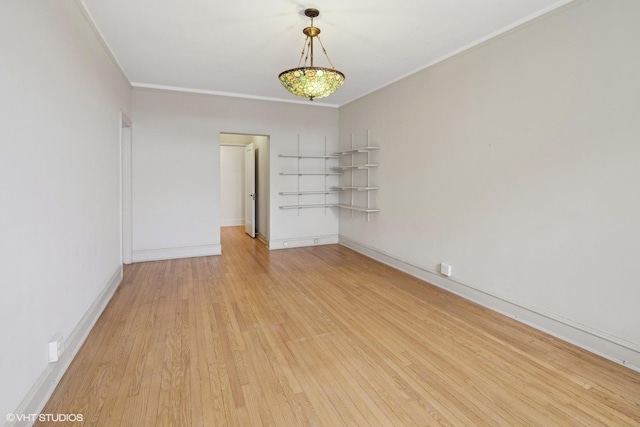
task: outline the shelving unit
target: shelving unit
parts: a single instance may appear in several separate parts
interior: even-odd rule
[[[335,207],[353,212],[362,212],[367,214],[367,222],[370,218],[369,215],[380,211],[372,205],[370,192],[380,189],[371,183],[371,169],[378,167],[378,164],[371,161],[372,153],[380,148],[370,145],[370,132],[367,130],[367,145],[363,147],[354,147],[354,137],[351,138],[351,148],[346,150],[331,154],[327,154],[327,144],[325,139],[324,155],[306,155],[300,154],[300,142],[296,154],[280,154],[279,158],[297,159],[296,171],[290,171],[280,172],[281,176],[297,176],[296,191],[279,191],[280,196],[291,197],[297,197],[297,203],[279,205],[280,209],[303,209],[330,208]],[[300,181],[309,176],[324,176],[324,188],[306,188],[308,184]],[[349,192],[350,203],[332,202],[334,195]],[[322,161],[322,164],[312,168],[308,164],[301,168],[300,160],[313,159]],[[345,182],[332,186],[328,186],[328,180],[335,176],[341,176]],[[350,160],[348,164],[329,165],[329,161],[344,159]],[[316,203],[306,196],[324,196],[324,203]],[[367,195],[364,201],[363,193]]]
[[[370,192],[380,189],[371,183],[371,169],[379,166],[371,161],[371,155],[373,151],[379,150],[379,147],[372,146],[370,143],[370,132],[368,129],[367,134],[367,145],[364,147],[354,147],[354,136],[351,137],[351,148],[334,154],[343,158],[348,156],[349,160],[349,164],[339,165],[336,169],[342,171],[343,176],[349,176],[349,183],[333,188],[342,191],[350,191],[350,204],[345,204],[341,203],[334,205],[341,209],[349,210],[352,212],[363,212],[367,214],[367,222],[370,218],[370,214],[379,212],[379,209],[372,206]],[[356,203],[356,197],[354,193],[366,192],[366,207]],[[366,177],[356,176],[356,174],[360,175],[366,172]],[[364,179],[365,185],[356,185],[356,181],[361,184]],[[357,202],[362,202],[360,195]]]
[[[337,171],[334,166],[329,164],[330,161],[339,160],[341,156],[337,154],[327,154],[327,143],[325,137],[324,148],[324,155],[308,155],[300,154],[300,141],[298,140],[297,154],[280,154],[279,158],[297,159],[296,172],[281,172],[280,176],[297,176],[296,191],[282,191],[278,193],[282,196],[292,197],[297,196],[297,203],[279,205],[280,209],[303,209],[330,208],[336,206],[337,202],[333,202],[329,199],[334,197],[341,192],[335,188],[330,188],[328,180],[332,177],[340,176],[341,172]],[[304,177],[312,177],[319,176],[324,177],[323,188],[308,188],[308,182],[304,182]],[[305,165],[301,167],[301,161],[305,160],[313,160],[322,162],[311,162],[314,166]],[[313,203],[313,196],[317,200],[318,196],[324,196],[324,203]]]

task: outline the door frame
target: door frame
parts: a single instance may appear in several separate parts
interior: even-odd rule
[[[263,217],[264,226],[262,234],[259,229],[256,229],[256,237],[267,245],[270,237],[270,217],[271,219],[270,208],[271,204],[270,199],[271,186],[270,184],[272,179],[270,174],[271,154],[271,135],[264,133],[238,132],[219,132],[219,146],[244,146],[250,142],[249,138],[254,137],[265,137],[267,142],[259,147],[259,155],[264,161],[262,167],[259,167],[260,175],[258,179],[258,187],[256,191],[258,194],[258,200],[257,213]],[[261,221],[257,218],[256,223],[262,228]],[[263,215],[259,213],[262,209]],[[220,185],[225,185],[221,181]]]
[[[121,112],[120,115],[120,144],[121,166],[120,194],[121,216],[120,222],[121,242],[121,262],[124,264],[132,264],[133,243],[132,228],[132,122],[128,116]]]
[[[244,187],[245,191],[244,196],[245,203],[244,222],[245,232],[254,239],[256,236],[256,188],[255,147],[253,142],[245,145],[244,150],[244,179],[245,183]]]

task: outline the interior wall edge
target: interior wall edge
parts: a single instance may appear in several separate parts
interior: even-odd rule
[[[84,343],[90,332],[117,290],[123,279],[123,267],[119,266],[108,281],[99,295],[68,337],[64,343],[64,350],[57,362],[48,365],[46,369],[34,384],[14,412],[16,414],[39,414],[46,404],[76,355]],[[17,421],[13,423],[7,423],[6,426],[14,426],[19,425]]]
[[[542,313],[526,307],[445,277],[435,272],[413,264],[369,246],[340,235],[339,244],[373,259],[454,294],[548,334],[638,372],[640,372],[640,351],[613,341],[608,337],[598,333],[567,322],[547,313]]]
[[[112,48],[107,42],[101,31],[98,28],[94,20],[83,1],[84,0],[75,0],[76,4],[82,13],[86,21],[105,50],[114,66],[118,71],[127,83],[130,89],[133,87],[131,81],[113,52]]]

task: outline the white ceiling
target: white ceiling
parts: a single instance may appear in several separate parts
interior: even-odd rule
[[[309,0],[308,4],[293,0],[240,0],[230,1],[208,0],[81,0],[82,4],[133,86],[182,89],[191,91],[293,101],[310,102],[293,96],[283,88],[276,77],[281,71],[297,66],[304,40],[302,29],[310,24],[302,11],[311,6],[320,10],[320,15],[313,23],[322,30],[321,38],[333,63],[346,77],[343,87],[331,96],[312,103],[340,106],[447,57],[567,3],[572,0],[337,0]],[[316,50],[315,66],[329,66],[321,52]]]

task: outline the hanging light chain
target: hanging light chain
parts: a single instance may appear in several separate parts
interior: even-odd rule
[[[308,35],[307,39],[308,41],[306,47],[306,54],[304,64],[305,68],[306,67],[309,56],[311,53],[311,62],[313,62],[312,44],[313,42],[312,37],[309,37]]]
[[[301,67],[300,66],[302,63],[303,58],[305,54],[305,52],[307,53],[307,57],[305,58],[304,59],[304,63],[305,65],[307,61],[308,55],[307,44],[309,37],[307,36],[304,41],[303,45],[303,49],[302,49],[300,58],[297,67]]]
[[[324,46],[321,40],[319,35],[316,37],[320,43],[321,46],[324,54],[328,61],[331,66],[332,69],[335,69],[335,67],[330,59]]]

